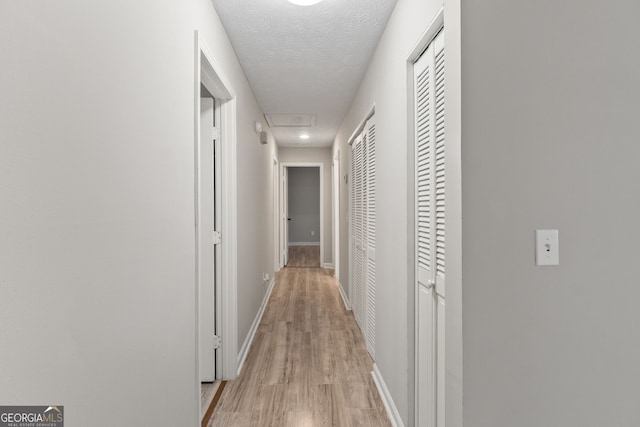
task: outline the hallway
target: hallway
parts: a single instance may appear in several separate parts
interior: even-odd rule
[[[276,274],[276,282],[247,359],[239,378],[227,384],[208,426],[386,426],[390,425],[371,375],[373,363],[366,350],[361,333],[350,311],[346,311],[339,295],[336,279],[331,275],[331,270],[315,268],[285,268]]]

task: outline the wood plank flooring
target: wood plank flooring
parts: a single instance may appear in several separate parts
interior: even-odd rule
[[[210,405],[221,382],[218,381],[213,383],[201,383],[201,413],[205,414]]]
[[[320,246],[289,246],[289,255],[287,267],[320,267]]]
[[[373,362],[366,350],[362,335],[350,311],[345,310],[337,288],[337,281],[332,275],[332,270],[316,268],[285,268],[276,274],[276,283],[241,374],[236,380],[228,382],[208,426],[296,426],[385,426],[391,426],[371,376]]]

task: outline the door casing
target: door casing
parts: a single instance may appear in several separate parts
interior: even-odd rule
[[[237,134],[237,107],[236,96],[232,86],[200,33],[196,30],[194,34],[194,118],[194,182],[198,176],[197,150],[199,142],[200,116],[200,97],[201,85],[205,87],[220,104],[220,119],[219,126],[221,130],[219,149],[220,156],[219,181],[220,230],[222,234],[222,242],[220,249],[219,277],[216,292],[220,297],[217,304],[218,332],[222,339],[222,347],[218,354],[219,367],[216,374],[225,379],[234,379],[237,375],[237,248],[237,180],[236,159]],[[195,348],[194,380],[195,398],[193,404],[194,411],[200,412],[200,398],[199,345],[199,309],[198,305],[199,295],[199,285],[197,279],[197,263],[194,262],[196,277],[194,285],[196,298],[194,302]],[[195,246],[196,255],[198,242],[196,237]],[[197,191],[196,182],[193,188]]]
[[[282,266],[286,265],[286,258],[288,255],[288,240],[286,223],[287,219],[286,217],[288,209],[288,189],[285,187],[287,179],[287,168],[292,167],[316,167],[319,169],[320,183],[320,228],[320,266],[325,268],[324,257],[324,176],[323,172],[324,164],[320,162],[281,162],[280,165],[281,174],[283,185],[283,190],[281,194],[282,209],[279,211],[281,212],[280,223],[284,224],[282,232],[281,250],[284,254]]]

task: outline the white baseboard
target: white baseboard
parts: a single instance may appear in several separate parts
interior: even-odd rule
[[[291,246],[320,246],[320,242],[289,242],[288,245]]]
[[[388,389],[376,364],[374,364],[373,367],[372,376],[380,395],[381,399],[383,403],[387,414],[393,427],[404,427],[404,424],[397,409]]]
[[[237,373],[239,376],[247,356],[256,332],[261,320],[275,283],[275,278],[272,278],[267,291],[246,338],[238,355],[238,364],[237,362],[238,369]]]
[[[351,304],[350,303],[343,288],[341,283],[338,283],[338,288],[346,310],[352,310]]]
[[[333,263],[324,263],[323,266],[323,268],[328,269],[334,269],[334,267]]]

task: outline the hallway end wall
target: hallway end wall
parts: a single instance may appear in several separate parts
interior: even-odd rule
[[[323,238],[324,260],[324,264],[333,264],[333,258],[332,213],[332,155],[331,148],[290,148],[280,147],[278,151],[278,158],[281,163],[291,163],[300,162],[319,163],[323,163],[323,200],[324,204],[323,215]]]
[[[288,235],[289,239],[289,244],[298,244],[309,243],[315,245],[319,245],[320,241],[320,168],[316,167],[290,167],[288,170],[288,217],[290,218]]]

